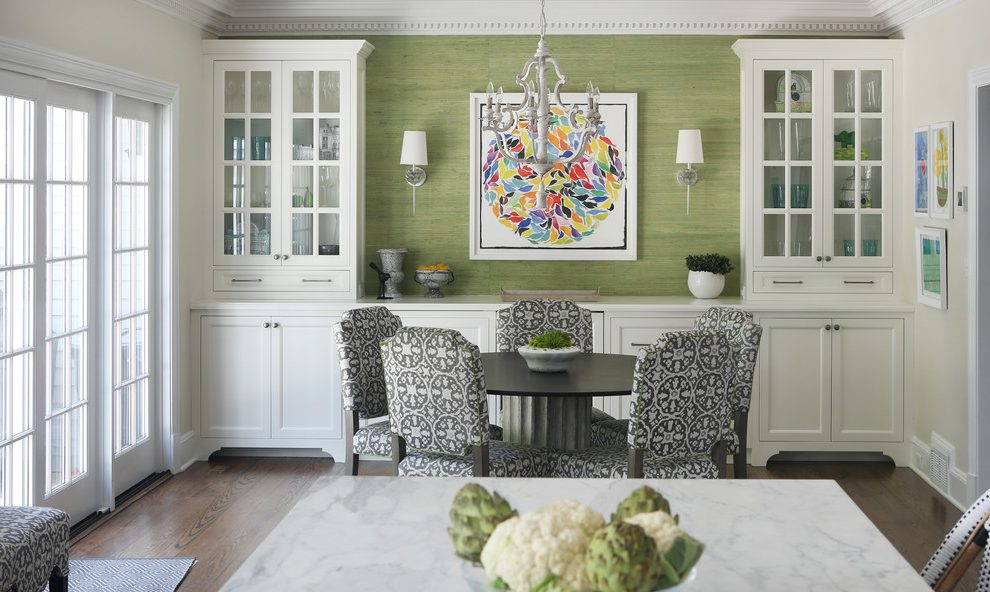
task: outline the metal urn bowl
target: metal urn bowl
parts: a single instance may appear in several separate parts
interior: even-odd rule
[[[443,298],[444,296],[440,289],[441,288],[453,282],[455,278],[453,272],[449,270],[416,270],[414,281],[428,289],[424,297],[427,298]]]
[[[530,370],[534,372],[549,373],[563,372],[567,371],[572,361],[582,350],[575,346],[557,349],[549,349],[535,348],[528,346],[520,346],[518,352],[525,360]]]

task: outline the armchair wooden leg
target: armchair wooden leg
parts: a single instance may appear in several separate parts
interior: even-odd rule
[[[359,455],[353,452],[353,440],[355,431],[359,428],[359,416],[356,410],[352,409],[345,412],[345,419],[346,423],[345,430],[345,475],[358,475]]]
[[[727,445],[724,440],[716,443],[712,451],[712,461],[715,465],[718,471],[718,479],[725,479],[727,475]]]
[[[748,411],[737,413],[734,422],[734,427],[739,440],[739,450],[733,456],[734,478],[739,479],[747,479],[747,446],[748,424]]]
[[[630,446],[628,453],[627,478],[632,479],[640,479],[644,477],[643,460],[644,451]]]
[[[57,570],[53,570],[49,580],[49,592],[68,592],[68,575],[59,575]]]
[[[406,456],[406,444],[403,438],[399,434],[391,433],[391,446],[393,470],[393,476],[399,476],[399,464]]]
[[[483,445],[475,445],[473,448],[474,461],[473,476],[478,477],[488,477],[490,472],[489,455],[489,447],[488,443]]]

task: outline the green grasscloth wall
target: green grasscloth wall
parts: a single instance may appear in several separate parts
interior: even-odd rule
[[[367,61],[367,104],[366,261],[378,261],[377,248],[407,247],[405,295],[420,294],[423,289],[411,280],[416,265],[444,262],[452,266],[457,280],[444,291],[450,294],[495,294],[500,289],[584,289],[600,287],[604,295],[687,295],[684,255],[714,251],[728,255],[739,268],[739,61],[730,48],[735,38],[714,36],[549,36],[549,46],[572,82],[566,90],[580,92],[590,78],[605,92],[638,92],[638,260],[629,262],[473,261],[468,259],[469,233],[469,92],[482,92],[490,79],[512,93],[513,79],[535,48],[536,36],[384,36],[367,38],[376,48]],[[692,214],[685,215],[685,191],[674,180],[677,129],[702,128],[705,164],[699,166],[700,181],[692,190]],[[411,193],[399,164],[402,132],[408,129],[427,130],[429,159],[427,184],[417,190],[417,215],[411,216]],[[728,276],[725,295],[739,292],[738,270]],[[376,292],[377,278],[369,269],[366,276],[367,292]]]

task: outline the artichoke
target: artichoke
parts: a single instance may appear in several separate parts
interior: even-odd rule
[[[667,499],[656,490],[648,486],[644,485],[636,489],[617,506],[616,512],[611,515],[611,522],[618,522],[639,514],[657,511],[662,511],[668,514],[670,513],[670,505]]]
[[[457,556],[479,564],[481,552],[491,534],[499,524],[505,520],[518,515],[498,493],[491,493],[483,487],[475,483],[470,483],[461,488],[454,498],[449,514],[452,525],[448,529],[448,533],[453,543]]]
[[[585,568],[589,586],[599,592],[650,592],[655,589],[662,574],[662,563],[654,542],[640,526],[620,521],[611,524],[597,531],[590,542],[585,557]]]

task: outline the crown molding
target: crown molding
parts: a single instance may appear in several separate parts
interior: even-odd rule
[[[568,0],[563,15],[562,0],[548,4],[548,32],[552,34],[772,35],[884,36],[917,19],[958,1],[954,0],[718,0],[610,0],[607,21],[601,20],[601,0]],[[507,21],[488,17],[490,4],[482,0],[136,0],[193,24],[216,36],[327,35],[432,35],[537,34],[538,13],[535,0],[500,0],[499,12],[510,17]]]

